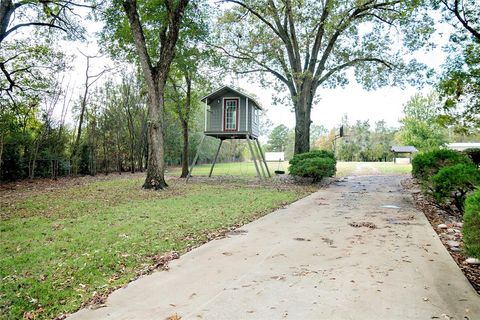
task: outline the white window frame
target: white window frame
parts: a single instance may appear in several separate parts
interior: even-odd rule
[[[222,131],[230,132],[233,131],[238,131],[238,127],[240,124],[240,122],[238,118],[240,114],[239,110],[240,106],[240,97],[223,97],[222,102],[222,107],[221,105],[222,111]],[[228,129],[227,131],[226,124],[226,115],[225,113],[226,109],[225,100],[232,100],[236,101],[235,125],[235,129]]]
[[[256,125],[260,124],[259,123],[259,109],[255,106],[254,105],[253,112],[254,112],[253,117],[253,123]]]

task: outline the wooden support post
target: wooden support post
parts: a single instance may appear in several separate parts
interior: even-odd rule
[[[221,148],[223,141],[223,139],[220,139],[220,141],[217,151],[215,155],[214,160],[212,164],[211,169],[209,175],[209,177],[211,177],[215,165]]]
[[[253,150],[251,144],[250,140],[249,135],[246,135],[246,139],[248,143],[249,149],[253,159],[257,174],[257,176],[261,179],[262,179],[262,175],[261,177],[260,172],[257,164],[255,155]]]
[[[257,145],[255,141],[257,139],[252,139],[254,140],[253,142],[254,146],[254,150],[258,159],[258,162],[261,170],[262,176],[262,177],[266,179],[266,176],[265,171],[263,165],[264,165],[262,159],[261,154],[259,152]]]
[[[269,170],[268,166],[266,162],[265,156],[261,148],[261,147],[260,143],[258,139],[255,139],[257,144],[260,155],[261,155],[261,159],[262,159],[269,177],[271,177],[271,174]]]
[[[204,135],[198,147],[197,152],[193,160],[188,173],[186,180],[188,183],[188,181],[191,176],[192,170],[193,172],[193,167],[194,167],[197,161],[200,151],[201,148],[206,136]]]

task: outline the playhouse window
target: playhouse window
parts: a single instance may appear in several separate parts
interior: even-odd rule
[[[253,120],[254,124],[258,124],[259,122],[259,113],[260,113],[258,109],[254,108],[254,113]]]
[[[236,130],[237,128],[237,100],[226,100],[225,103],[225,130]]]

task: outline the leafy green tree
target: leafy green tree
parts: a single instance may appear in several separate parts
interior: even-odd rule
[[[267,143],[267,147],[269,151],[273,151],[280,152],[285,151],[285,149],[287,142],[287,138],[289,130],[285,125],[281,124],[273,128],[272,132],[270,133],[269,138]]]
[[[164,189],[167,185],[164,175],[165,168],[164,139],[163,133],[164,119],[165,89],[169,72],[175,53],[176,46],[182,26],[182,22],[189,0],[165,0],[159,1],[139,0],[111,1],[104,12],[105,26],[102,37],[103,41],[114,56],[125,56],[139,63],[146,86],[146,90],[148,97],[147,120],[148,154],[147,176],[143,188]],[[132,52],[134,47],[136,53]]]
[[[285,159],[292,159],[293,155],[294,157],[294,152],[295,134],[295,130],[290,128],[286,137],[285,152]]]
[[[0,145],[4,146],[6,139],[9,146],[0,153],[0,162],[6,163],[3,158],[19,155],[15,170],[8,169],[10,174],[14,175],[17,179],[26,177],[24,170],[19,168],[28,168],[28,176],[33,177],[36,171],[36,163],[40,161],[45,167],[48,158],[54,157],[52,152],[47,152],[42,144],[46,143],[45,139],[51,142],[53,138],[50,134],[57,129],[49,113],[42,109],[45,105],[46,101],[56,94],[59,74],[66,68],[67,59],[60,49],[56,49],[56,42],[63,36],[70,38],[82,38],[83,30],[75,10],[82,8],[93,8],[92,2],[63,0],[30,1],[18,0],[0,0],[0,127],[9,127],[10,134],[3,134]],[[39,129],[31,131],[17,122],[24,116],[27,109],[29,118],[37,120],[40,124]],[[57,138],[62,137],[63,129],[58,131]],[[26,139],[27,133],[31,134],[31,139]],[[37,161],[37,155],[43,158]],[[56,164],[51,167],[58,167],[57,158]],[[20,128],[12,128],[12,124]],[[58,153],[63,148],[58,147]],[[22,132],[20,136],[15,133]]]
[[[410,145],[414,146],[420,151],[429,151],[438,148],[447,142],[447,131],[437,123],[438,113],[438,97],[433,93],[425,96],[418,94],[414,95],[406,104],[403,111],[405,116],[401,120],[402,126],[396,136],[397,141],[404,145]]]
[[[391,36],[392,31],[397,30],[402,33],[405,50],[411,52],[422,46],[429,35],[433,31],[431,19],[418,8],[416,1],[342,1],[330,0],[322,1],[308,0],[304,1],[278,0],[224,0],[234,5],[228,7],[218,20],[218,36],[213,44],[225,57],[233,59],[232,67],[237,73],[258,74],[264,86],[274,85],[278,92],[284,92],[286,87],[295,112],[295,154],[309,151],[310,143],[311,110],[318,88],[344,86],[348,83],[347,70],[354,67],[356,80],[368,88],[374,88],[394,82],[399,83],[406,79],[405,74],[411,74],[410,80],[418,79],[415,75],[420,70],[419,64],[414,61],[404,61],[406,55],[400,51],[396,38]]]
[[[441,8],[445,20],[454,25],[457,29],[461,29],[480,41],[480,9],[479,11],[480,3],[476,0],[465,1],[463,0],[433,0],[432,2],[435,8]]]
[[[376,122],[374,131],[372,134],[372,160],[386,161],[392,157],[390,149],[393,144],[394,137],[395,131],[392,129],[387,127],[385,120],[381,120]]]
[[[40,89],[45,89],[45,78],[51,78],[50,74],[55,74],[55,69],[62,65],[57,59],[61,53],[57,50],[53,49],[55,41],[61,36],[81,38],[84,30],[79,22],[78,16],[73,12],[80,7],[94,8],[89,2],[83,1],[57,0],[35,1],[11,0],[0,0],[0,94],[13,98],[14,92],[19,89],[24,95],[26,90],[36,92]],[[15,37],[16,33],[27,31],[31,32],[31,36],[27,38],[21,36]],[[44,72],[45,68],[52,69]]]
[[[476,0],[469,1],[459,0],[434,0],[436,7],[442,9],[444,20],[454,26],[455,30],[450,38],[450,42],[446,48],[449,58],[444,67],[444,71],[437,87],[443,101],[443,113],[440,119],[444,125],[451,127],[458,133],[469,134],[477,131],[480,126],[480,15],[480,2]]]
[[[186,27],[183,28],[178,40],[175,58],[174,58],[168,79],[167,98],[171,102],[172,106],[167,108],[168,111],[172,111],[180,123],[182,130],[182,151],[181,162],[182,168],[181,177],[186,178],[188,174],[190,153],[189,150],[189,132],[194,120],[194,113],[199,111],[202,105],[200,98],[205,95],[207,90],[212,86],[208,77],[203,76],[200,70],[206,66],[210,59],[211,51],[203,48],[201,43],[205,41],[209,34],[206,22],[208,11],[200,0],[196,5],[190,9],[194,13],[189,13],[185,18],[185,23]]]
[[[327,133],[329,131],[322,125],[316,125],[312,124],[310,130],[310,149],[314,148],[315,145],[317,141],[320,137],[321,136]]]

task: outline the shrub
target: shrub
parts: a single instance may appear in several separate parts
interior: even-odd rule
[[[437,172],[432,178],[432,189],[433,195],[439,204],[450,202],[450,204],[454,204],[460,212],[463,212],[463,208],[466,196],[470,192],[474,190],[476,186],[480,184],[480,172],[475,165],[462,163],[451,166],[444,167]]]
[[[472,161],[475,165],[480,166],[480,148],[470,148],[465,150],[464,151],[464,152]]]
[[[335,157],[333,153],[333,152],[326,150],[315,150],[308,152],[294,155],[292,159],[289,161],[290,165],[294,165],[303,160],[313,158],[330,158],[336,161]]]
[[[438,172],[441,168],[458,164],[463,163],[467,164],[472,163],[470,159],[464,154],[456,151],[445,149],[436,150],[417,155],[412,161],[412,176],[424,182],[428,182],[430,178]]]
[[[323,150],[316,150],[309,152],[295,155],[290,161],[290,165],[289,170],[291,175],[302,177],[306,177],[313,178],[313,182],[319,182],[322,178],[332,176],[336,173],[336,161],[334,156],[332,152]]]
[[[468,255],[475,257],[480,259],[480,189],[475,192],[467,197],[465,205],[464,223],[463,230],[463,238],[466,251]]]

